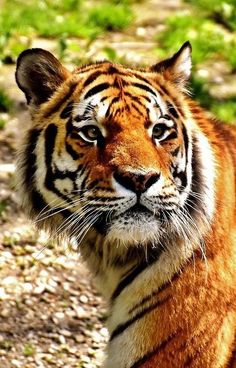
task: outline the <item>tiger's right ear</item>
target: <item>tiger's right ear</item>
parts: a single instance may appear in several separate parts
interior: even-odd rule
[[[36,48],[23,51],[18,58],[16,72],[16,81],[19,87],[25,94],[28,104],[37,106],[49,99],[50,97],[56,90],[71,74],[51,53],[45,50]]]

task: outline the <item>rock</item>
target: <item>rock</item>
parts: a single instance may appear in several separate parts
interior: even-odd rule
[[[81,295],[79,299],[81,303],[83,303],[87,304],[88,302],[88,297],[84,295]]]
[[[45,286],[42,282],[41,284],[39,284],[34,288],[33,289],[33,294],[37,295],[42,294],[45,290]]]
[[[0,300],[3,300],[8,298],[8,296],[5,291],[6,290],[2,287],[0,287]]]

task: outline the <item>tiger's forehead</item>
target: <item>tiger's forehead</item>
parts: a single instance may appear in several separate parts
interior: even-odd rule
[[[129,70],[120,70],[110,65],[110,70],[112,67],[112,74],[107,74],[104,70],[99,68],[88,75],[84,79],[82,92],[79,96],[73,109],[73,119],[79,123],[88,122],[93,119],[99,124],[104,124],[109,121],[114,120],[118,120],[127,115],[131,116],[147,124],[154,124],[158,118],[167,114],[167,104],[155,86],[146,78],[136,72]]]
[[[141,101],[138,103],[130,103],[129,99],[122,98],[114,95],[103,100],[103,96],[98,95],[90,99],[90,101],[85,101],[82,99],[74,105],[73,110],[73,119],[80,127],[83,122],[87,124],[90,122],[97,123],[100,125],[106,125],[113,120],[117,121],[121,120],[126,117],[129,116],[136,120],[149,124],[154,124],[158,119],[166,114],[166,107],[164,103],[157,104],[155,99],[151,98],[149,102],[145,101]]]

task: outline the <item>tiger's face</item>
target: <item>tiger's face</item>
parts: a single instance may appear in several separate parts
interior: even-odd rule
[[[107,62],[103,62],[83,67],[71,74],[48,52],[36,49],[24,52],[19,59],[16,76],[19,86],[25,93],[31,109],[33,125],[26,139],[26,147],[21,155],[21,178],[24,190],[28,192],[26,200],[37,217],[38,222],[51,219],[58,232],[65,232],[81,241],[87,232],[94,229],[109,241],[115,241],[125,246],[129,245],[150,244],[154,246],[167,240],[179,237],[187,238],[198,233],[196,220],[202,224],[212,211],[204,200],[209,201],[209,193],[202,179],[204,168],[204,154],[210,155],[206,147],[206,152],[199,152],[198,143],[201,135],[194,135],[195,126],[192,120],[184,87],[190,71],[190,46],[186,43],[172,58],[146,69],[133,69]],[[199,161],[194,168],[195,160]]]

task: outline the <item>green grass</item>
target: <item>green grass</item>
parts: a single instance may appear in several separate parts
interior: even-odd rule
[[[25,45],[25,40],[30,44],[32,38],[39,37],[73,37],[71,36],[93,39],[98,35],[104,32],[114,30],[121,30],[128,26],[133,19],[133,15],[130,6],[130,1],[125,0],[121,1],[110,1],[106,0],[90,2],[83,0],[38,0],[34,1],[30,0],[26,1],[13,0],[11,1],[5,1],[0,13],[0,59],[4,62],[12,62],[21,51],[31,45]]]
[[[166,25],[166,29],[157,36],[158,46],[157,52],[162,58],[173,53],[187,40],[191,42],[193,50],[192,54],[193,62],[193,77],[191,83],[192,89],[195,97],[200,103],[204,107],[211,111],[219,118],[227,122],[232,122],[236,120],[236,96],[226,100],[214,100],[208,91],[207,79],[200,78],[196,77],[196,69],[204,67],[204,63],[207,63],[223,61],[229,65],[232,74],[236,71],[236,40],[235,33],[232,27],[228,25],[226,31],[224,23],[223,25],[216,19],[216,14],[223,5],[222,1],[218,0],[212,0],[208,1],[200,0],[195,1],[189,0],[187,1],[193,4],[193,13],[197,16],[191,16],[179,14],[173,16],[169,18]],[[225,2],[225,13],[228,8],[228,20],[230,25],[231,13],[236,14],[236,5],[235,0],[229,0]]]
[[[0,118],[0,130],[3,130],[6,125],[6,123],[7,123],[5,119]],[[1,215],[1,204],[0,206],[0,217]]]
[[[193,95],[193,97],[197,99],[201,106],[210,111],[217,117],[223,121],[228,122],[236,122],[236,96],[229,98],[226,100],[213,98],[209,92],[209,87],[205,79],[197,77],[194,74],[191,79],[190,84]]]
[[[204,62],[211,58],[220,58],[224,59],[230,63],[236,63],[236,59],[235,44],[233,40],[226,41],[224,35],[221,30],[214,21],[198,17],[191,17],[184,15],[170,17],[167,23],[167,29],[158,36],[157,38],[161,46],[166,52],[166,54],[170,52],[175,52],[177,47],[182,45],[187,39],[191,42],[193,49],[193,63],[196,65]]]
[[[196,7],[197,7],[197,9],[201,11],[203,15],[207,16],[213,19],[218,23],[222,25],[230,30],[236,30],[236,4],[235,0],[223,0],[225,1],[219,0],[186,0],[186,2],[188,2]]]
[[[7,205],[6,201],[1,201],[0,204],[0,216],[1,218],[4,212],[7,207]]]
[[[111,4],[111,1],[106,3],[102,4],[93,8],[89,12],[89,22],[95,27],[102,30],[103,29],[107,31],[112,31],[121,30],[128,26],[131,22],[133,18],[132,13],[128,5],[120,5],[117,1],[117,4]]]
[[[8,95],[5,91],[4,89],[0,88],[0,112],[9,112],[12,106],[12,102]]]
[[[236,122],[236,96],[233,98],[229,99],[226,101],[215,101],[212,103],[211,108],[210,108],[214,115],[218,117],[220,119],[225,122],[234,123]]]

